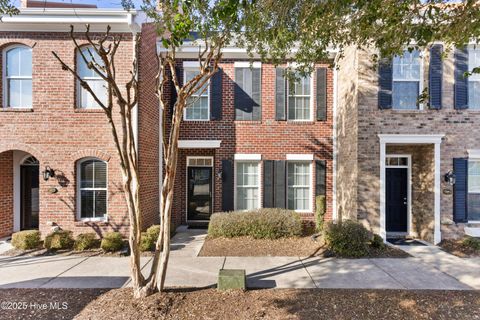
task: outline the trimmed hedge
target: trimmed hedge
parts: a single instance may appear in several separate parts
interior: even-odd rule
[[[67,230],[61,230],[54,232],[46,236],[44,242],[44,247],[49,250],[57,250],[70,249],[72,248],[74,244],[74,240],[72,236],[72,232]]]
[[[99,239],[96,238],[96,234],[94,233],[84,233],[78,235],[75,241],[74,248],[78,251],[82,251],[99,247],[99,243],[100,243]]]
[[[17,249],[26,250],[35,249],[39,247],[41,242],[40,237],[40,232],[37,230],[24,230],[26,231],[22,231],[14,233],[13,232],[11,244]]]
[[[120,233],[118,232],[107,232],[101,241],[101,249],[102,249],[107,252],[112,252],[119,251],[123,248],[124,244],[124,242]]]
[[[159,236],[160,232],[160,225],[153,225],[147,229],[146,232],[142,232],[142,236],[140,244],[140,250],[143,251],[153,251],[155,247],[155,244]]]
[[[475,250],[480,250],[480,238],[479,238],[467,236],[462,240],[462,244]]]
[[[248,236],[258,239],[264,238],[273,239],[284,237],[293,237],[302,235],[302,222],[299,214],[290,210],[271,208],[258,209],[260,210],[220,213],[216,213],[211,216],[207,234],[211,237],[226,237],[231,238],[233,237]]]
[[[385,246],[385,244],[382,237],[381,236],[377,234],[373,234],[373,237],[370,243],[370,246],[376,249],[383,249]]]
[[[331,222],[327,224],[324,233],[327,246],[331,250],[336,254],[346,257],[360,257],[368,254],[369,243],[372,238],[371,233],[360,223],[349,220],[345,220],[334,223]]]

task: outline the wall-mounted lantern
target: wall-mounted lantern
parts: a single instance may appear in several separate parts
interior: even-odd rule
[[[55,172],[51,167],[47,166],[46,166],[44,171],[43,172],[43,177],[44,181],[48,181],[50,177],[51,178],[55,177]]]
[[[444,177],[445,182],[449,183],[451,186],[455,185],[456,179],[455,173],[451,170],[445,174]]]

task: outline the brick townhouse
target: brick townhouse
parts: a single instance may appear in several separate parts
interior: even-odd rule
[[[480,49],[472,44],[462,48],[446,48],[441,44],[436,44],[430,48],[408,52],[391,60],[383,60],[376,66],[371,58],[373,50],[349,49],[340,64],[336,139],[338,143],[337,198],[339,216],[357,219],[385,238],[411,236],[438,244],[443,238],[457,237],[464,234],[480,236],[480,79],[478,75],[464,78],[464,73],[480,65]],[[426,99],[418,99],[426,87],[429,91]]]
[[[249,62],[244,51],[237,48],[228,48],[220,65],[220,69],[211,80],[204,92],[194,97],[185,111],[179,142],[180,153],[175,186],[176,204],[173,209],[174,224],[206,225],[212,213],[261,208],[285,208],[296,210],[306,220],[312,220],[316,209],[315,198],[320,195],[326,196],[327,210],[325,219],[331,219],[333,212],[333,131],[334,73],[329,61],[315,66],[315,71],[310,75],[290,82],[285,76],[285,65],[276,67],[259,61]],[[177,72],[184,81],[192,78],[198,71],[198,62],[194,60],[196,50],[188,50],[189,43],[178,53]],[[171,105],[176,100],[172,97]]]
[[[53,49],[68,64],[75,67],[101,96],[106,96],[102,80],[88,69],[81,59],[69,35],[70,26],[74,24],[78,41],[85,44],[82,50],[89,48],[84,35],[85,23],[91,24],[92,37],[96,37],[106,30],[107,25],[111,25],[113,34],[122,36],[123,40],[116,55],[118,82],[123,83],[129,80],[135,46],[135,34],[140,33],[139,77],[140,89],[139,102],[135,112],[135,123],[138,133],[136,137],[138,143],[144,217],[145,226],[158,220],[159,153],[158,106],[155,94],[156,33],[147,25],[142,26],[137,23],[137,13],[111,9],[81,8],[72,9],[65,3],[49,4],[48,8],[36,8],[36,1],[23,1],[20,15],[4,18],[0,26],[0,46],[2,77],[0,84],[0,194],[0,238],[19,230],[37,228],[45,235],[55,226],[78,233],[95,231],[100,235],[106,231],[118,230],[124,233],[128,230],[127,214],[117,153],[111,135],[111,130],[104,113],[79,85],[70,73],[63,71],[51,53]]]

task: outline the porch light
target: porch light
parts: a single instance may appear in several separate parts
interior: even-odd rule
[[[455,186],[456,178],[456,177],[453,171],[450,170],[450,171],[445,174],[444,177],[445,182],[446,182],[453,186],[454,184]]]
[[[43,172],[43,177],[44,181],[48,181],[50,177],[55,177],[55,172],[51,167],[47,166],[46,166],[44,171]]]

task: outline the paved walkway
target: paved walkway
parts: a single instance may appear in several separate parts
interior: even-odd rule
[[[467,290],[480,288],[480,272],[478,264],[474,267],[472,262],[457,258],[443,252],[434,251],[435,247],[405,247],[415,257],[403,259],[353,259],[282,257],[198,257],[205,235],[203,230],[182,230],[172,240],[172,250],[166,285],[178,287],[208,287],[216,285],[218,270],[222,268],[246,269],[247,275],[247,285],[251,288],[351,288],[420,289]],[[115,288],[129,285],[129,259],[125,257],[90,257],[68,256],[49,256],[47,257],[0,257],[0,288]],[[152,258],[142,258],[143,272],[148,272]]]

